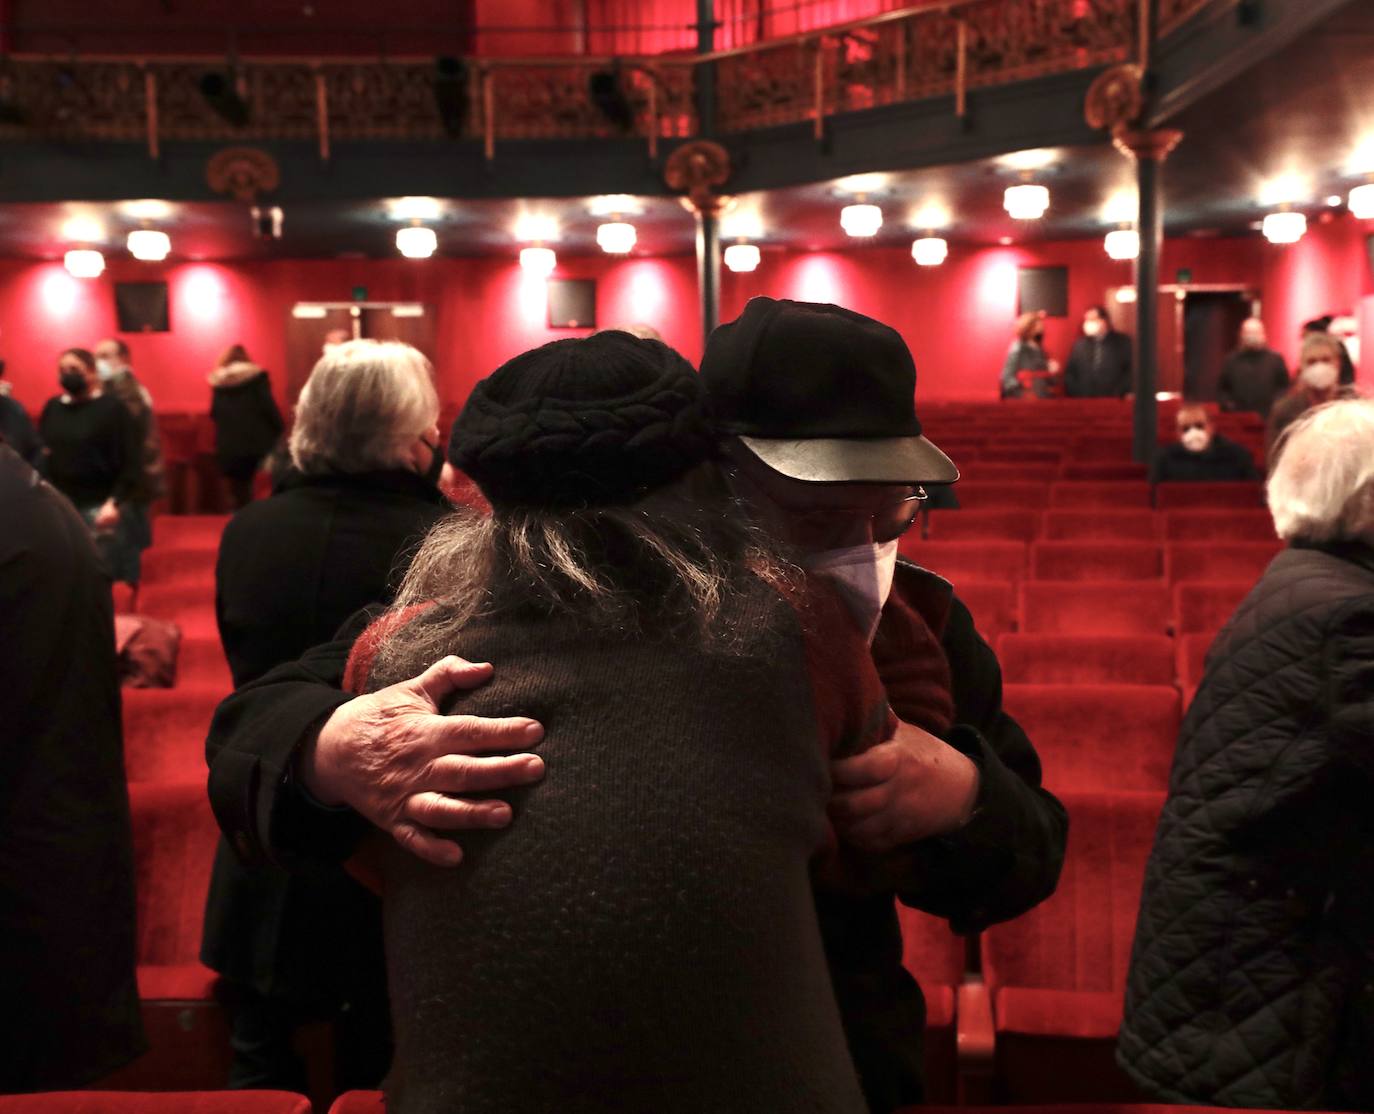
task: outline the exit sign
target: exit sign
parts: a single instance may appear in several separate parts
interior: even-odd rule
[[[352,288],[352,297],[354,301],[366,301],[368,296],[368,291],[366,286],[359,285]]]
[[[1193,279],[1193,274],[1190,268],[1179,268],[1176,274],[1176,282],[1181,285],[1186,285],[1192,283]]]

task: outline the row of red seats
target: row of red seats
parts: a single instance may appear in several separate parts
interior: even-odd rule
[[[1272,517],[1266,509],[1195,509],[1160,511],[1145,509],[1070,509],[1040,510],[1016,508],[989,508],[930,513],[925,531],[931,540],[954,541],[977,539],[1030,542],[1039,541],[1121,541],[1162,542],[1219,541],[1272,542],[1276,536]]]
[[[954,489],[963,510],[1010,509],[1035,510],[1084,508],[1108,510],[1138,509],[1145,510],[1226,509],[1253,510],[1263,507],[1261,484],[1248,482],[1198,483],[1164,483],[1152,485],[1145,481],[1107,481],[1101,482],[1070,480],[1039,481],[1010,479],[984,481],[974,478],[958,482]],[[958,513],[934,511],[933,515]]]

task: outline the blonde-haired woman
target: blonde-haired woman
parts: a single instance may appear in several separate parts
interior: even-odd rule
[[[210,415],[215,428],[215,455],[218,466],[229,485],[233,509],[240,509],[252,500],[253,479],[261,463],[274,448],[283,430],[282,416],[273,396],[267,371],[251,361],[243,344],[233,344],[222,356],[207,378],[212,391]]]
[[[331,639],[343,622],[364,605],[389,603],[413,549],[450,508],[435,483],[443,463],[438,426],[439,404],[428,359],[406,344],[358,340],[331,347],[318,361],[300,396],[289,446],[296,471],[283,480],[271,498],[250,504],[233,518],[223,533],[217,568],[217,617],[224,650],[237,687]],[[348,1045],[336,1054],[340,1085],[369,1088],[378,1085],[388,1054],[379,913],[375,899],[341,871],[292,877],[272,866],[245,866],[222,841],[208,900],[202,959],[234,986],[232,1086],[301,1088],[304,1076],[291,1044],[293,1031],[303,1020],[331,1017]]]
[[[1037,398],[1049,396],[1049,377],[1057,373],[1059,369],[1058,362],[1047,358],[1043,347],[1045,312],[1026,312],[1017,319],[1014,336],[1001,372],[1001,394],[1003,398],[1020,398],[1030,394]]]

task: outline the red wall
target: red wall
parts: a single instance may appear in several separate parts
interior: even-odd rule
[[[0,261],[0,349],[18,397],[33,410],[55,391],[56,354],[68,344],[90,345],[114,329],[113,280],[165,278],[170,285],[172,332],[128,336],[135,366],[162,409],[200,411],[209,406],[205,375],[225,346],[238,341],[284,385],[285,335],[291,304],[298,300],[347,301],[354,285],[365,285],[372,300],[423,302],[436,314],[435,364],[445,402],[462,402],[473,382],[521,350],[574,332],[547,329],[544,284],[526,279],[513,258],[408,260],[384,260],[154,265],[114,259],[101,280],[72,280],[58,263]],[[1006,248],[952,247],[948,261],[940,268],[917,268],[904,248],[858,248],[843,252],[767,251],[754,274],[723,274],[722,318],[730,321],[754,295],[834,301],[893,324],[915,354],[922,397],[993,398],[1015,315],[1016,266],[1058,264],[1070,268],[1070,317],[1048,322],[1047,345],[1052,355],[1065,357],[1083,310],[1102,299],[1107,288],[1130,282],[1130,265],[1109,260],[1098,239]],[[1258,238],[1172,240],[1166,244],[1162,274],[1168,282],[1185,266],[1195,282],[1245,284],[1259,287],[1274,344],[1292,359],[1300,322],[1325,311],[1363,312],[1366,373],[1374,377],[1374,282],[1364,255],[1365,227],[1348,218],[1315,227],[1298,246],[1277,248]],[[702,355],[694,262],[690,257],[612,259],[600,256],[562,259],[557,275],[598,279],[598,318],[603,325],[649,322],[693,362]]]

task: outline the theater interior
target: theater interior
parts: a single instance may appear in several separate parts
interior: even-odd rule
[[[173,686],[123,689],[123,729],[138,886],[139,993],[150,1051],[66,1106],[0,1096],[0,1111],[206,1110],[382,1111],[380,1096],[333,1093],[327,1025],[302,1030],[312,1092],[292,1105],[215,1106],[230,1058],[226,1012],[198,949],[217,828],[205,798],[205,731],[231,684],[215,623],[215,559],[231,506],[215,469],[207,374],[230,344],[265,368],[286,421],[329,332],[412,343],[432,361],[445,433],[476,383],[514,355],[549,341],[629,324],[650,326],[695,365],[711,330],[758,296],[840,304],[896,327],[913,355],[924,432],[958,464],[957,508],[924,511],[900,552],[951,581],[1002,664],[1006,708],[1027,731],[1072,825],[1058,891],[1030,913],[966,938],[930,914],[901,908],[905,960],[928,1000],[924,1052],[928,1101],[946,1106],[1088,1104],[1085,1109],[1144,1109],[1149,1100],[1113,1060],[1137,905],[1177,737],[1214,636],[1280,548],[1259,482],[1151,484],[1149,467],[1184,401],[1197,402],[1264,468],[1264,419],[1217,408],[1218,375],[1243,320],[1257,315],[1287,367],[1297,368],[1305,322],[1333,317],[1366,394],[1374,382],[1374,12],[1369,0],[699,0],[396,0],[391,5],[125,0],[114,9],[63,0],[8,0],[0,10],[0,382],[34,417],[55,393],[58,352],[118,336],[153,401],[168,474],[138,586],[115,585],[116,611],[175,622],[182,640]],[[1019,313],[1044,310],[1044,352],[1065,362],[1087,310],[1100,304],[1135,346],[1137,378],[1128,398],[1001,398],[1000,373]]]

